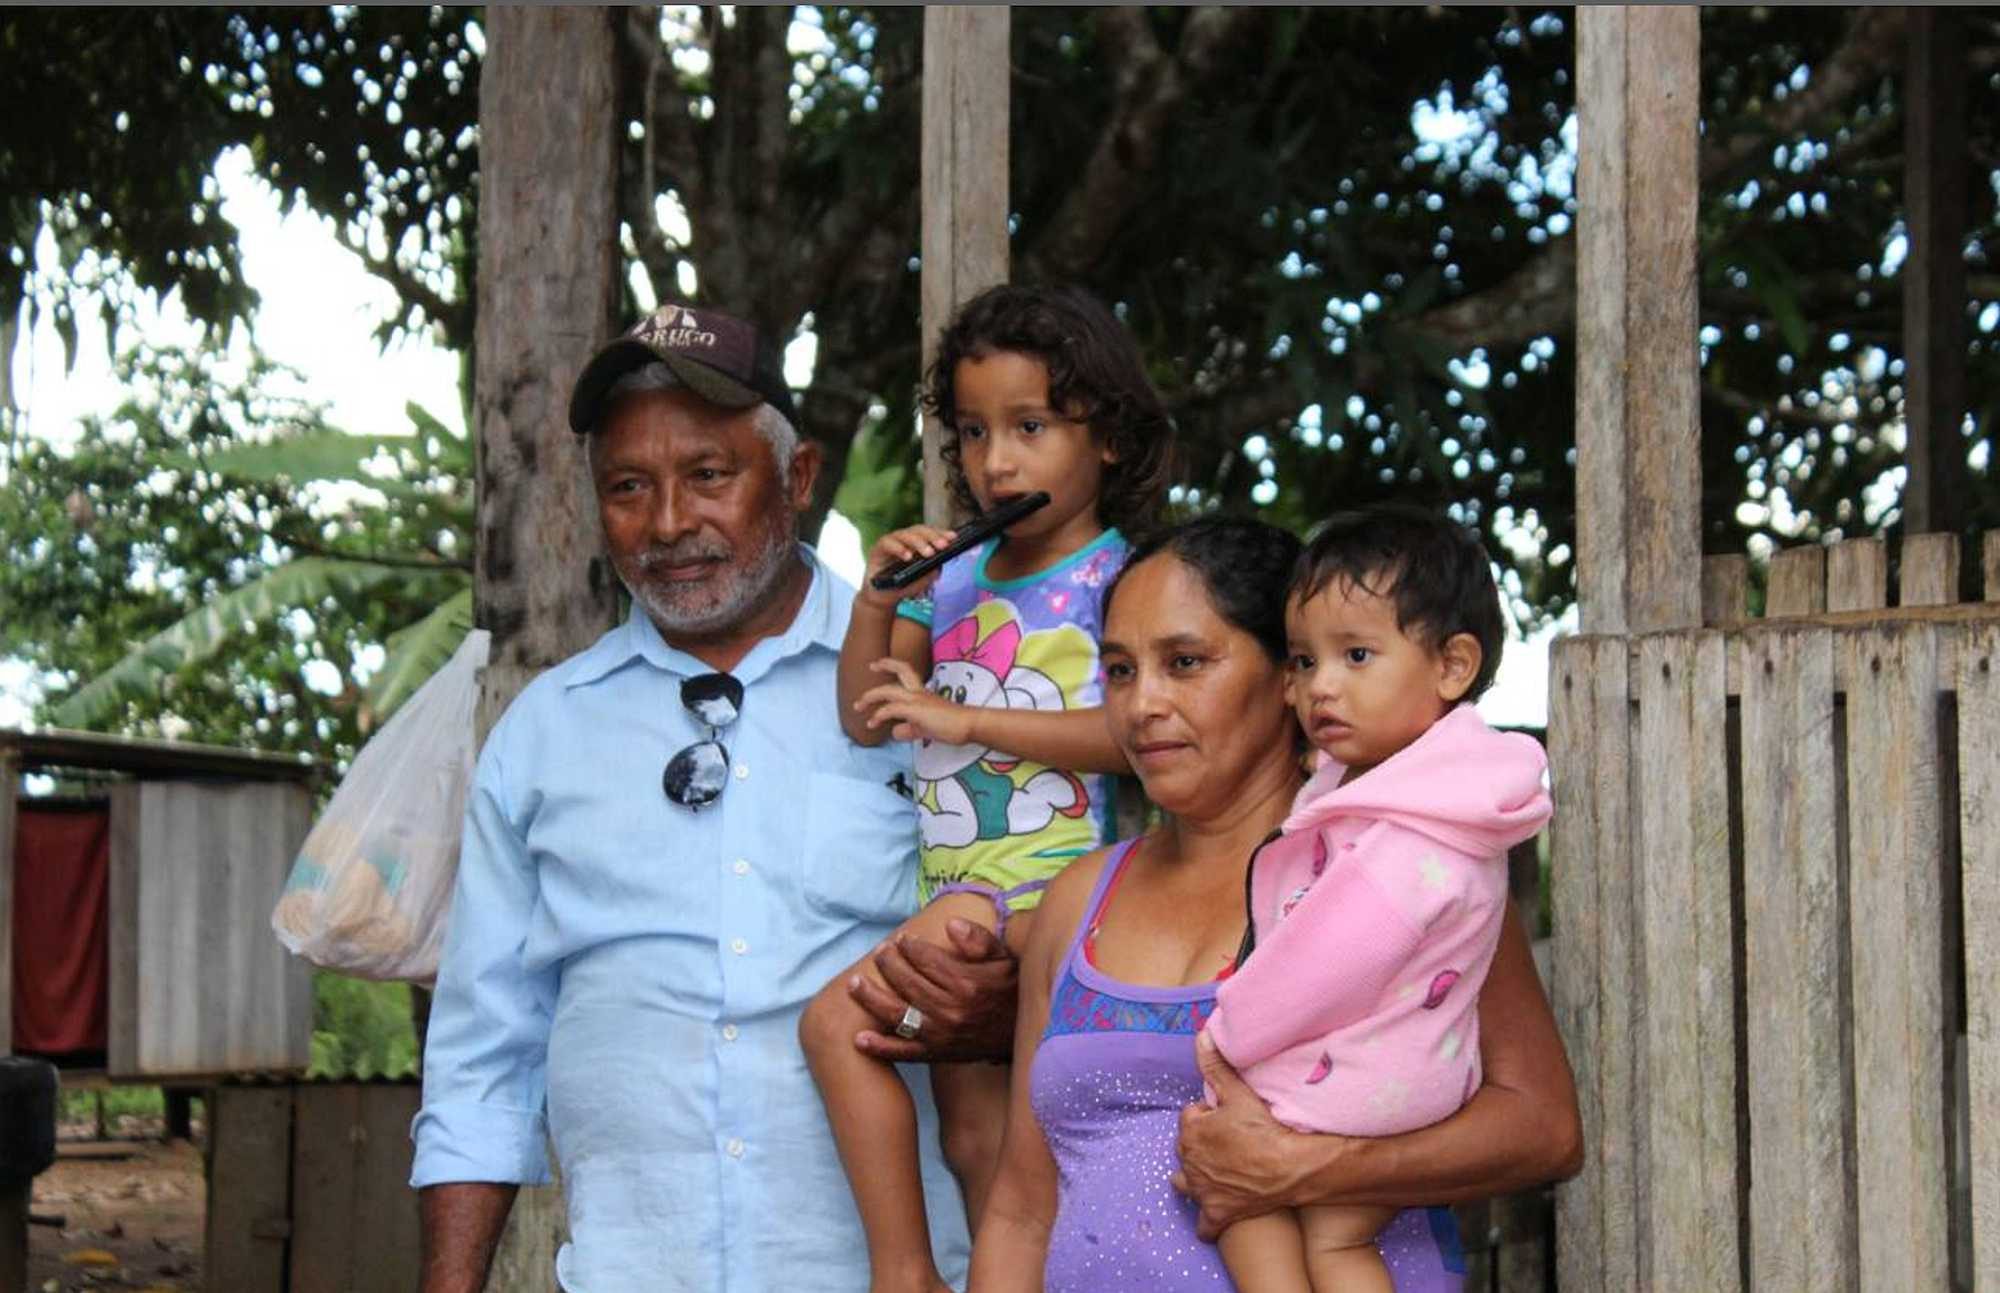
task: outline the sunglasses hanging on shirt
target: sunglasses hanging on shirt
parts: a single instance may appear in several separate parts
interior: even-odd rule
[[[674,754],[665,767],[662,781],[664,793],[673,802],[696,812],[719,798],[726,787],[730,760],[728,751],[718,736],[740,716],[744,695],[742,684],[730,674],[710,673],[683,679],[680,690],[682,705],[709,730],[706,738],[693,743]]]

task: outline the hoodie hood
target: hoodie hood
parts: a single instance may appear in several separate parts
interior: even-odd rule
[[[1344,786],[1340,784],[1346,766],[1328,759],[1299,792],[1284,826],[1285,833],[1318,827],[1335,817],[1354,816],[1392,822],[1466,854],[1499,854],[1536,835],[1551,815],[1552,803],[1545,787],[1546,757],[1540,744],[1527,735],[1493,731],[1470,703],[1457,705],[1413,743]]]

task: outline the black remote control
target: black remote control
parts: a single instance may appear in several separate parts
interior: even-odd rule
[[[892,590],[905,587],[928,574],[952,558],[1005,529],[1048,504],[1052,499],[1047,492],[1038,491],[1016,498],[1003,506],[974,518],[956,529],[953,540],[937,553],[889,568],[871,579],[872,586],[879,590]]]

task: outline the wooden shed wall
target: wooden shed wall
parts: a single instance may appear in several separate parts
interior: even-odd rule
[[[1904,605],[1889,608],[1889,563],[1878,539],[1774,562],[1765,601],[1780,618],[1748,619],[1739,595],[1708,598],[1717,626],[1647,635],[1569,638],[1553,652],[1550,744],[1557,792],[1553,858],[1557,1011],[1577,1070],[1590,1153],[1583,1177],[1559,1191],[1558,1267],[1563,1288],[1910,1290],[2000,1287],[2000,850],[1992,835],[2000,809],[2000,605],[1942,606],[1956,587],[1957,545],[1948,536],[1913,536],[1901,542],[1894,585]],[[1704,584],[1726,589],[1738,572],[1716,566]]]
[[[310,971],[279,944],[267,923],[310,822],[311,796],[302,785],[280,782],[145,781],[113,786],[109,1070],[113,1077],[137,1078],[303,1070],[309,1061],[312,1002]]]

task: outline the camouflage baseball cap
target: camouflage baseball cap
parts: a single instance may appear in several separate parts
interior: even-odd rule
[[[712,309],[671,302],[660,307],[619,338],[604,346],[585,366],[574,387],[569,408],[569,424],[577,435],[589,434],[601,421],[603,396],[620,377],[649,363],[664,362],[687,387],[709,402],[726,408],[745,409],[767,402],[795,425],[798,421],[791,391],[784,378],[779,354],[749,322]]]

